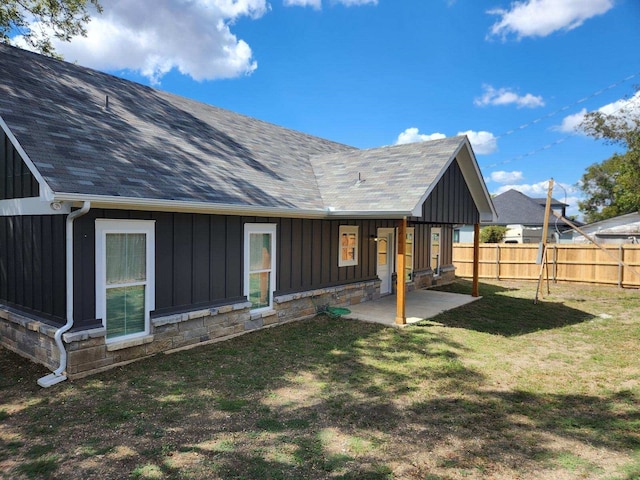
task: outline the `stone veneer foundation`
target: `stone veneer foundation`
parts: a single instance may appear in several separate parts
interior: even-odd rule
[[[68,354],[66,375],[72,379],[96,373],[162,352],[169,352],[194,346],[228,339],[252,331],[314,316],[318,306],[327,305],[344,307],[379,298],[380,280],[374,280],[274,297],[274,310],[251,314],[250,303],[245,302],[166,316],[151,318],[150,335],[119,342],[106,343],[106,331],[104,327],[87,330],[66,332],[62,337]],[[54,336],[57,328],[39,320],[29,318],[14,311],[0,306],[0,344],[13,351],[54,371],[59,365],[59,353],[54,341]]]

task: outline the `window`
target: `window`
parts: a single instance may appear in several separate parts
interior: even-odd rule
[[[405,282],[411,282],[413,279],[413,273],[414,263],[413,259],[414,253],[414,239],[415,227],[408,227],[406,230],[405,258]]]
[[[106,337],[107,342],[127,339],[133,337],[148,335],[150,311],[154,309],[155,294],[154,289],[154,237],[155,221],[119,220],[100,220],[96,221],[96,317],[101,319],[107,331]]]
[[[338,264],[340,267],[358,265],[358,226],[343,226],[345,225],[339,227],[339,233],[340,237],[339,242],[339,251]]]
[[[440,227],[431,227],[431,259],[430,266],[434,273],[434,276],[438,276],[440,273],[440,251],[441,229]]]
[[[460,229],[454,229],[453,234],[453,243],[460,243]]]
[[[252,311],[260,311],[272,309],[276,280],[276,224],[245,224],[245,269],[244,292],[251,304]]]

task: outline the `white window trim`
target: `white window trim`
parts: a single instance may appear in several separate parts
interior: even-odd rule
[[[339,225],[338,252],[338,266],[340,267],[353,266],[358,265],[360,240],[359,235],[359,227],[351,225]],[[356,242],[354,256],[354,260],[342,260],[342,238],[343,234],[356,234]]]
[[[272,244],[270,276],[269,306],[260,308],[250,310],[255,313],[273,310],[273,300],[276,283],[276,272],[277,240],[276,235],[277,225],[264,223],[252,224],[247,223],[244,227],[244,294],[249,301],[249,281],[250,259],[250,243],[249,238],[250,234],[270,234],[272,239]]]
[[[150,312],[155,309],[155,220],[96,219],[95,224],[96,297],[96,318],[102,319],[102,325],[106,330],[106,234],[141,233],[146,235],[146,274],[147,278],[145,292],[145,328],[143,332],[106,339],[106,343],[115,343],[135,338],[148,336],[150,332]]]
[[[406,235],[412,234],[411,252],[407,252],[405,248],[405,253],[410,253],[410,266],[407,260],[407,255],[405,255],[405,269],[410,267],[411,277],[413,277],[409,280],[405,279],[405,283],[409,283],[413,281],[414,266],[415,244],[416,240],[415,233],[415,227],[406,227]],[[406,245],[406,238],[405,240],[405,247]]]

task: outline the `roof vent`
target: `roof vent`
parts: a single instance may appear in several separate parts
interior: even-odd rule
[[[109,110],[109,97],[107,94],[105,97],[105,110]]]

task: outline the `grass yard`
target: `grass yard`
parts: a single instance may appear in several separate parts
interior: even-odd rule
[[[534,306],[535,283],[486,282],[480,285],[483,299],[414,326],[397,329],[345,319],[316,318],[249,334],[229,341],[168,355],[164,354],[101,374],[42,390],[35,383],[46,371],[0,348],[0,479],[109,479],[529,479],[640,479],[640,291],[579,285],[551,285],[552,294]],[[459,281],[444,290],[469,293],[469,282]]]

